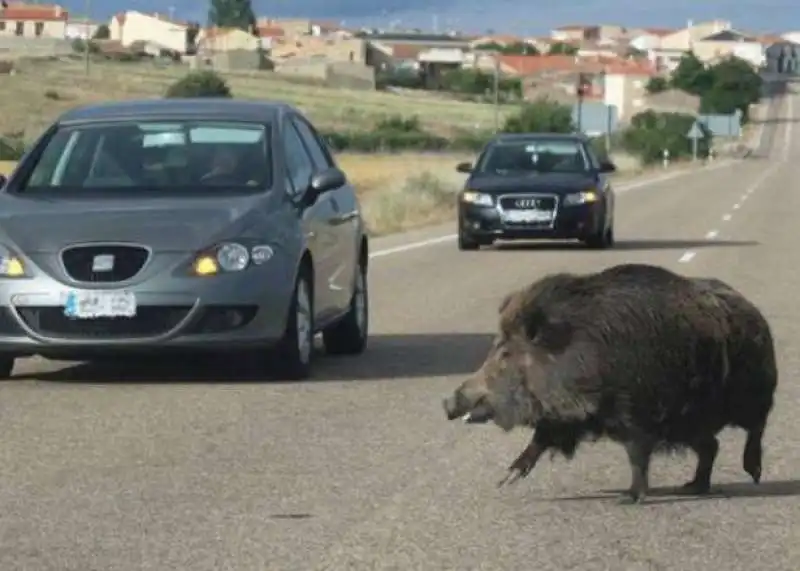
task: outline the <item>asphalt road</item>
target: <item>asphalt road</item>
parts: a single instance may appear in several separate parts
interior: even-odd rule
[[[800,97],[778,101],[765,128],[758,158],[714,165],[697,172],[623,190],[617,203],[617,248],[603,253],[543,244],[466,253],[456,251],[451,226],[375,242],[370,277],[373,336],[367,354],[355,359],[320,359],[315,380],[302,383],[238,382],[222,370],[183,361],[155,366],[120,364],[101,367],[31,360],[19,364],[16,379],[0,384],[0,569],[10,571],[240,570],[245,571],[522,569],[796,571],[800,563],[800,305],[795,305],[800,275],[800,250],[796,248],[800,205],[800,129],[794,123]],[[439,402],[482,360],[496,325],[496,307],[505,293],[553,270],[589,271],[625,261],[647,261],[693,275],[718,275],[752,296],[771,320],[779,347],[781,378],[778,402],[767,433],[764,482],[754,487],[740,468],[742,433],[725,432],[715,474],[715,494],[705,499],[677,497],[663,489],[642,506],[619,506],[615,494],[630,483],[623,450],[612,444],[585,445],[572,463],[544,459],[529,478],[505,490],[494,486],[530,437],[526,432],[503,434],[494,426],[472,427],[446,421]],[[690,478],[694,460],[691,456],[657,459],[651,473],[654,487],[675,486]]]

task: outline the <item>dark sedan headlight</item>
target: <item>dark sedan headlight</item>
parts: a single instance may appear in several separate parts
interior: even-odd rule
[[[493,197],[489,194],[471,190],[465,190],[461,196],[461,200],[466,203],[473,204],[479,206],[488,206],[490,207],[494,205]]]
[[[270,245],[260,244],[249,247],[237,242],[225,242],[203,252],[196,257],[192,265],[192,272],[198,276],[213,276],[222,273],[238,272],[244,270],[251,265],[262,265],[272,258],[274,251]]]
[[[593,203],[599,201],[599,194],[593,190],[588,190],[586,191],[571,193],[564,196],[563,205],[567,206]]]

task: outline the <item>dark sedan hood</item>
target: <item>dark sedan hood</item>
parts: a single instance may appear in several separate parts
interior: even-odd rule
[[[211,245],[217,238],[232,236],[255,223],[257,219],[264,216],[256,206],[263,197],[246,196],[172,199],[168,198],[73,199],[69,200],[7,195],[0,198],[0,229],[17,246],[25,252],[55,252],[72,243],[102,241],[134,242],[148,245],[157,251],[195,251]]]
[[[537,173],[533,172],[520,175],[495,175],[491,174],[472,176],[466,185],[472,190],[489,193],[518,193],[539,192],[562,193],[585,190],[598,183],[591,174],[543,173]]]

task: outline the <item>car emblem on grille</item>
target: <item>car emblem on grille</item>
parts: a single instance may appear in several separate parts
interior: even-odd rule
[[[114,270],[114,256],[109,254],[107,255],[98,255],[93,258],[92,267],[92,272],[108,272]]]
[[[538,201],[534,199],[517,199],[514,205],[518,208],[522,208],[526,209],[535,208],[538,206]]]

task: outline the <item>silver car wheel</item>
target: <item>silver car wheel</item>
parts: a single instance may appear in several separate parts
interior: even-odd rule
[[[312,324],[311,307],[310,298],[305,280],[299,280],[296,295],[296,316],[297,344],[298,354],[301,361],[304,364],[309,362],[313,343]]]
[[[367,316],[366,281],[364,273],[365,272],[359,271],[356,281],[354,295],[354,304],[356,323],[360,333],[363,336],[366,330]]]

